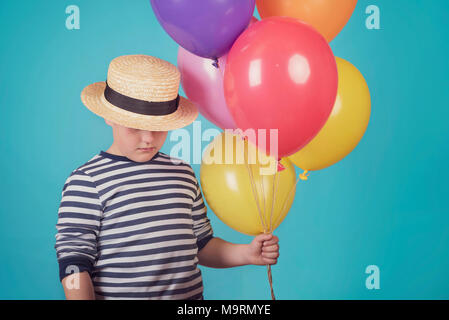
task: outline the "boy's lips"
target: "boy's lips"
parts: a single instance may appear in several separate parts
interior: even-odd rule
[[[152,148],[138,148],[138,150],[146,152],[154,151],[156,148],[154,147],[150,147]]]

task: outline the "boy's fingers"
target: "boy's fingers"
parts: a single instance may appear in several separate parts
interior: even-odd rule
[[[262,252],[262,257],[269,259],[275,259],[279,257],[279,253],[277,252],[264,252],[263,254]]]
[[[277,260],[275,259],[266,259],[264,258],[265,265],[266,264],[272,265],[277,263]]]
[[[270,246],[278,243],[279,241],[279,239],[275,236],[273,236],[273,238],[269,240],[264,241],[264,246]]]
[[[279,251],[279,245],[275,244],[276,245],[267,246],[263,246],[262,251],[265,252],[272,252]]]
[[[266,247],[278,244],[278,243],[279,242],[275,241],[269,240],[271,241],[264,241],[263,244],[264,248],[266,245]]]
[[[261,235],[257,235],[255,238],[256,241],[261,243],[264,244],[266,242],[271,240],[273,236],[270,234],[259,234]]]

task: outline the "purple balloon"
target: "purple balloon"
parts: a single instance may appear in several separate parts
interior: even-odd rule
[[[227,53],[235,41],[248,25],[252,18],[255,7],[255,0],[151,0],[152,7],[159,22],[168,34],[181,46],[192,53],[205,58],[217,59]]]

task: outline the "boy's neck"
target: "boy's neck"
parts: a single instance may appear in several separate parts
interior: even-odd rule
[[[119,156],[124,156],[117,147],[113,144],[112,144],[110,148],[107,150],[105,151],[108,153]]]

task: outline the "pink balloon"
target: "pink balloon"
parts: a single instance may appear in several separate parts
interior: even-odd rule
[[[224,94],[223,83],[223,71],[226,64],[226,55],[218,59],[219,68],[214,67],[212,60],[194,55],[181,47],[179,47],[178,56],[178,65],[181,75],[181,83],[186,95],[191,101],[195,103],[198,108],[200,113],[208,120],[223,129],[235,129],[236,125],[227,107]]]

